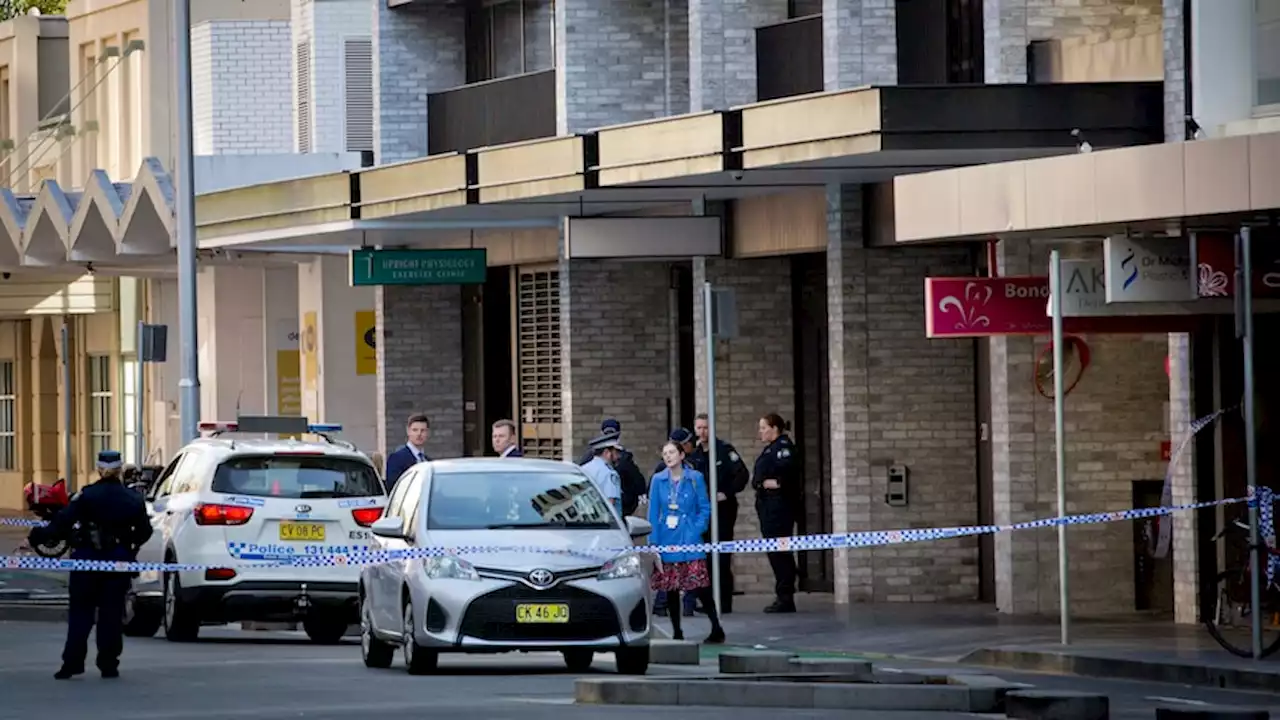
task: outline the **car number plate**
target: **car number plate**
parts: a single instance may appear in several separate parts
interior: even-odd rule
[[[325,525],[321,523],[301,522],[292,522],[286,521],[279,524],[279,537],[281,541],[309,541],[320,542],[326,539]]]
[[[516,608],[516,617],[517,623],[526,624],[557,624],[569,622],[569,606],[565,604],[518,604]]]

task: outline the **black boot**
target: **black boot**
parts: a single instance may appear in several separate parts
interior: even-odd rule
[[[83,668],[70,668],[64,664],[55,674],[54,677],[57,680],[66,680],[78,675],[83,674],[84,670]]]
[[[668,602],[667,607],[668,615],[672,625],[672,640],[684,640],[681,618],[682,612],[682,603],[680,599],[680,593],[669,591],[667,596]]]
[[[796,609],[793,596],[779,596],[773,603],[764,609],[764,613],[772,614],[795,613]]]

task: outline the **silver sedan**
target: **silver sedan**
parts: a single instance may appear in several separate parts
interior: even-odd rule
[[[398,648],[410,674],[434,672],[441,652],[482,653],[521,651],[560,651],[569,669],[586,670],[597,652],[614,652],[619,673],[640,674],[647,672],[652,598],[649,560],[632,549],[635,539],[648,535],[652,527],[642,519],[620,517],[595,484],[574,464],[546,460],[471,458],[420,463],[396,481],[384,516],[371,527],[379,549],[448,548],[438,554],[364,567],[360,583],[362,650],[367,667],[389,668]]]

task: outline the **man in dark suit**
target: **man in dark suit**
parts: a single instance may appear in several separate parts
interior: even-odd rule
[[[425,453],[425,444],[430,435],[429,420],[425,414],[417,413],[409,417],[406,426],[407,443],[390,454],[387,459],[384,477],[387,491],[389,495],[399,479],[408,469],[419,463],[432,460]]]
[[[516,428],[514,422],[508,419],[502,419],[492,425],[491,441],[493,450],[500,457],[506,458],[511,457],[523,457],[523,453],[516,439]]]

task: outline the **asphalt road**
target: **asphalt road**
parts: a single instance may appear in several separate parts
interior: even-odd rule
[[[103,681],[94,670],[70,682],[57,682],[50,677],[59,664],[63,627],[50,623],[0,622],[0,719],[54,717],[127,718],[131,720],[196,720],[220,718],[281,718],[346,719],[381,712],[409,718],[467,713],[479,718],[527,720],[621,718],[686,717],[701,720],[874,720],[936,720],[975,716],[959,714],[780,710],[776,709],[574,706],[571,701],[574,676],[564,671],[559,655],[446,656],[436,676],[410,677],[398,664],[388,671],[364,669],[355,643],[326,648],[312,645],[298,634],[253,632],[207,628],[198,644],[178,645],[161,639],[127,640],[121,680]],[[1220,691],[1154,684],[1024,675],[1000,671],[1000,677],[1045,688],[1067,688],[1104,693],[1112,697],[1114,719],[1152,718],[1155,704],[1173,702],[1185,704],[1211,703],[1270,708],[1280,719],[1280,696]],[[612,659],[603,655],[596,661],[595,672],[612,672]],[[672,674],[696,669],[656,668],[650,671]],[[911,663],[884,662],[881,667],[908,669]]]

